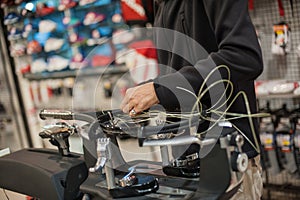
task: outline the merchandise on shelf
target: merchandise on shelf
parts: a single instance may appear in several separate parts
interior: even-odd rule
[[[22,67],[20,67],[20,70],[21,74],[26,74],[31,72],[31,68],[30,64],[28,64]]]
[[[4,23],[5,25],[9,25],[14,24],[20,21],[21,17],[15,12],[9,12],[4,18]]]
[[[69,42],[72,44],[80,44],[84,42],[84,38],[80,37],[77,33],[71,33],[69,36]]]
[[[44,59],[43,58],[39,58],[39,59],[34,60],[31,65],[31,73],[38,73],[47,71],[47,67],[48,65]]]
[[[257,95],[260,96],[265,96],[271,94],[295,94],[295,95],[299,94],[299,82],[297,81],[278,80],[277,80],[271,80],[267,81],[256,81],[255,84],[255,90]]]
[[[130,1],[132,0],[122,0],[121,2],[121,6],[124,19],[127,23],[134,22],[145,22],[147,21],[147,17],[145,8],[143,7],[142,0]]]
[[[83,6],[94,3],[95,2],[97,1],[95,0],[79,0],[79,5],[82,6]]]
[[[55,7],[54,6],[50,6],[46,3],[42,2],[38,2],[36,5],[36,12],[37,16],[42,17],[50,14],[54,12],[55,11]]]
[[[22,31],[16,27],[12,27],[9,32],[8,39],[9,40],[17,40],[21,38],[22,38]]]
[[[115,63],[119,65],[127,63],[126,62],[126,57],[129,51],[128,48],[122,47],[122,48],[116,51],[116,56]]]
[[[115,23],[121,23],[123,19],[121,14],[120,13],[116,13],[112,15],[114,16],[111,17],[112,22]]]
[[[37,41],[38,41],[41,46],[44,46],[47,40],[51,37],[51,33],[47,32],[37,32],[33,34],[33,39]]]
[[[51,20],[41,20],[39,23],[39,32],[44,33],[52,32],[56,30],[56,26],[57,26],[56,22],[55,22]]]
[[[90,38],[87,39],[86,44],[89,46],[100,45],[108,41],[109,36],[111,36],[112,32],[112,28],[108,27],[100,27],[91,31]]]
[[[77,1],[69,0],[60,0],[60,5],[59,3],[58,9],[59,11],[63,11],[67,9],[73,8],[73,7],[77,6],[78,2]]]
[[[82,54],[82,53],[79,52],[75,54],[74,55],[71,60],[70,63],[69,67],[71,68],[69,69],[81,69],[87,67],[88,64],[86,60],[84,60],[84,58]]]
[[[31,23],[27,23],[29,24],[25,24],[23,28],[22,36],[23,38],[27,38],[30,34],[38,30],[38,27]]]
[[[134,42],[129,45],[129,52],[130,52],[126,57],[126,65],[130,70],[131,77],[133,78],[133,81],[137,84],[141,83],[153,78],[157,77],[158,73],[159,73],[157,61],[157,57],[156,50],[152,41],[150,40],[144,40],[140,41]]]
[[[44,51],[47,52],[53,51],[57,51],[61,49],[65,42],[65,40],[63,39],[58,38],[54,38],[50,37],[45,43],[44,47]]]
[[[93,12],[88,12],[85,16],[83,22],[83,24],[87,26],[90,25],[99,23],[104,21],[106,17],[104,14]]]
[[[48,60],[48,64],[47,71],[51,72],[54,71],[58,71],[66,69],[69,65],[69,59],[63,58],[62,56],[56,55],[52,55],[54,56],[48,57],[47,62]]]
[[[124,15],[121,8],[121,1],[115,0],[103,0],[99,1],[81,0],[30,0],[22,2],[17,6],[9,10],[6,22],[11,31],[10,39],[21,39],[15,42],[19,45],[11,45],[11,54],[18,60],[17,56],[28,56],[28,59],[24,57],[29,62],[17,68],[28,78],[32,72],[32,76],[42,74],[40,79],[51,77],[50,72],[57,72],[62,71],[86,68],[91,68],[114,65],[116,50],[120,51],[121,48],[128,49],[128,45],[136,39],[135,33],[127,31],[130,27],[125,24]],[[123,61],[115,64],[125,64],[125,61]],[[71,72],[65,76],[69,75],[73,76]],[[15,25],[16,22],[21,22]],[[26,48],[24,51],[24,44]]]
[[[64,25],[68,28],[73,28],[80,25],[81,23],[81,22],[78,18],[70,17],[64,17],[62,21]]]
[[[25,55],[26,51],[26,46],[24,44],[20,43],[17,43],[10,46],[10,53],[12,57],[16,57]]]
[[[28,42],[27,47],[27,53],[30,55],[41,52],[42,50],[42,48],[39,42],[35,40],[31,40],[33,41]]]
[[[284,22],[280,23],[273,26],[273,33],[271,50],[273,54],[278,55],[285,55],[285,54],[290,52],[291,48],[291,39],[290,28],[288,24]]]
[[[2,8],[4,8],[10,6],[14,6],[19,4],[23,2],[23,0],[2,0],[0,1],[1,7]]]
[[[119,30],[114,31],[112,36],[112,40],[115,45],[122,44],[127,44],[131,42],[135,39],[135,34],[132,32],[131,31],[122,29],[117,29]]]
[[[262,164],[265,170],[267,170],[268,174],[273,176],[283,172],[287,172],[293,176],[293,178],[300,178],[300,170],[299,160],[300,156],[299,151],[299,142],[298,140],[299,136],[300,108],[292,109],[287,109],[287,105],[283,104],[281,108],[271,110],[269,104],[266,105],[268,106],[260,111],[263,113],[269,113],[270,115],[260,119],[260,136],[262,147]]]
[[[28,17],[30,18],[35,17],[35,8],[33,3],[29,2],[22,5],[21,3],[21,6],[19,8],[19,12],[22,17]]]

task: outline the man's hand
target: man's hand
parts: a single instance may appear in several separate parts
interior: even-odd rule
[[[137,114],[149,108],[153,105],[159,103],[159,101],[156,95],[154,88],[153,82],[150,82],[133,88],[129,88],[126,92],[126,94],[121,104],[121,109],[122,109],[124,113],[128,113],[132,116]]]

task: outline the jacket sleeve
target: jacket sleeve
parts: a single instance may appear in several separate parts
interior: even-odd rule
[[[238,80],[253,80],[259,76],[263,69],[261,52],[256,33],[248,13],[248,0],[224,0],[220,1],[216,0],[204,0],[204,5],[212,30],[214,31],[219,50],[219,52],[211,53],[211,57],[217,65],[221,64],[225,64],[229,66],[233,74],[232,78]]]
[[[256,33],[250,18],[248,11],[248,0],[203,0],[203,6],[206,13],[209,24],[215,36],[215,39],[219,50],[209,53],[208,57],[200,60],[193,66],[185,66],[176,72],[159,77],[154,80],[155,90],[159,100],[163,106],[178,105],[178,101],[173,98],[182,95],[187,95],[187,92],[178,91],[178,87],[187,87],[186,81],[188,82],[196,94],[203,82],[207,74],[215,67],[221,65],[225,65],[229,67],[231,75],[230,80],[236,85],[241,82],[252,81],[260,75],[263,69],[262,58],[261,52]],[[222,78],[226,78],[228,73],[224,70],[220,70],[220,74]]]

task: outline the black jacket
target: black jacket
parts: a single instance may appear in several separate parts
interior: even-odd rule
[[[219,69],[221,78],[229,78],[234,87],[232,98],[227,103],[227,107],[234,96],[240,91],[245,91],[250,104],[251,112],[254,113],[257,111],[254,87],[254,81],[261,73],[263,69],[263,65],[260,47],[257,38],[256,33],[248,13],[248,0],[166,0],[160,2],[157,9],[155,19],[154,26],[174,30],[182,34],[174,34],[168,30],[157,30],[155,35],[158,52],[158,59],[161,66],[162,75],[154,80],[155,91],[160,102],[166,109],[173,109],[183,105],[191,105],[195,99],[190,93],[177,88],[180,87],[193,91],[197,94],[207,74],[215,67],[221,65],[227,65],[230,69],[230,78],[224,69]],[[231,121],[243,131],[250,140],[254,143],[250,128],[248,118]],[[246,113],[246,107],[243,98],[239,97],[231,107],[228,112],[241,113]],[[205,95],[201,100],[204,104],[210,106],[214,104],[211,99],[214,98],[221,98],[222,91],[218,89]],[[257,154],[248,142],[243,146],[249,157],[253,157]],[[220,78],[216,77],[211,79],[206,85],[207,87]],[[191,39],[183,37],[183,34],[192,38],[195,42],[190,43]],[[255,130],[257,133],[257,119],[254,119]],[[176,71],[170,70],[167,66]]]

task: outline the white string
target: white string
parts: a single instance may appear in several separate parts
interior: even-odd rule
[[[233,124],[233,125],[237,130],[249,143],[259,154],[260,150],[252,118],[271,116],[267,113],[251,113],[250,107],[247,95],[243,90],[239,92],[232,98],[234,88],[233,84],[230,80],[230,68],[224,65],[220,65],[213,69],[207,76],[204,80],[199,89],[198,96],[191,91],[185,88],[181,87],[175,87],[192,95],[196,100],[195,104],[194,104],[190,113],[169,112],[165,114],[167,118],[182,119],[189,119],[189,124],[191,127],[193,117],[199,117],[199,119],[211,122],[213,123],[208,129],[202,132],[198,133],[199,135],[207,133],[210,130],[220,122],[229,121],[237,119],[248,118],[250,126],[250,130],[254,140],[255,145],[237,126]],[[201,101],[204,96],[214,87],[220,84],[225,85],[226,86],[218,101],[206,109],[206,113],[211,117],[203,116],[202,111],[203,107]],[[127,118],[122,118],[122,114],[115,119],[129,127],[126,123],[137,123],[148,122],[153,116],[157,116],[161,111],[157,110],[150,110],[152,111],[144,112],[129,119]],[[245,104],[246,109],[246,113],[236,113],[228,112],[237,99],[240,95],[243,99]],[[227,73],[229,79],[223,79],[216,81],[208,86],[206,86],[208,81],[214,73],[218,73],[221,68],[225,69]],[[170,120],[166,120],[165,123],[175,123]],[[213,116],[219,116],[214,119],[211,114],[216,114]],[[219,110],[225,107],[226,105],[226,110]],[[224,97],[226,98],[224,102],[221,102]],[[232,99],[230,103],[228,99]]]

